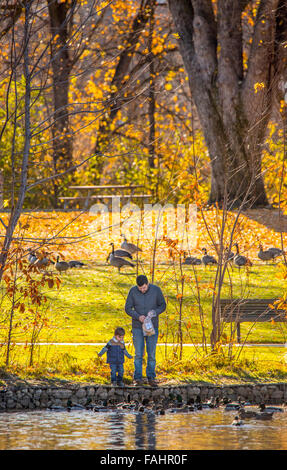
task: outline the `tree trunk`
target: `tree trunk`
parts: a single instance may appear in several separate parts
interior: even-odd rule
[[[27,181],[29,160],[31,143],[31,78],[29,56],[30,33],[31,13],[31,6],[29,2],[26,2],[24,10],[25,12],[24,29],[23,42],[24,46],[23,59],[23,65],[25,81],[25,96],[24,129],[24,144],[20,174],[20,185],[17,196],[16,203],[13,196],[13,203],[9,219],[0,255],[0,282],[1,282],[13,237],[14,232],[21,215],[26,194],[27,186]],[[15,127],[18,123],[15,119]],[[16,170],[14,169],[15,174],[14,179],[16,174]]]
[[[72,62],[69,57],[68,32],[68,28],[72,18],[75,5],[75,0],[71,2],[57,2],[53,0],[49,0],[48,5],[51,35],[51,41],[50,43],[53,87],[53,107],[54,111],[53,116],[52,130],[53,144],[53,163],[55,175],[60,171],[64,171],[72,165],[73,143],[72,135],[70,131],[68,102],[69,85],[70,75],[72,68]],[[53,197],[54,207],[58,206],[58,198],[60,189],[56,180],[53,181],[54,192]]]
[[[152,51],[152,46],[154,26],[154,4],[151,6],[150,20],[149,31],[148,46],[149,76],[149,91],[148,104],[149,126],[149,139],[148,143],[149,159],[149,165],[150,169],[155,169],[155,78],[154,59]]]
[[[4,179],[3,172],[4,171],[0,170],[0,210],[2,210],[4,206]]]
[[[261,168],[261,151],[272,108],[272,87],[279,68],[279,61],[275,60],[277,16],[280,0],[261,0],[257,13],[248,63],[247,72],[243,73],[243,64],[242,11],[248,2],[241,0],[218,0],[216,18],[214,12],[211,0],[169,0],[169,6],[179,38],[180,49],[189,79],[191,94],[197,108],[211,162],[211,186],[209,202],[221,204],[226,199],[229,207],[236,207],[243,203],[246,208],[268,205]]]

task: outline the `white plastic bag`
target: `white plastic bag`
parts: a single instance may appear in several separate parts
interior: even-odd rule
[[[146,336],[151,336],[155,334],[155,332],[151,318],[157,315],[156,314],[153,310],[151,310],[146,317],[142,325],[143,331],[143,335]]]

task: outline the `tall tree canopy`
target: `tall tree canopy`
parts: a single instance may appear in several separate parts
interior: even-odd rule
[[[231,206],[239,205],[243,200],[251,206],[268,204],[267,195],[271,202],[278,203],[278,187],[284,188],[287,183],[287,175],[280,181],[284,147],[278,110],[287,111],[283,104],[287,90],[286,69],[286,36],[287,0],[137,0],[3,0],[0,4],[0,63],[0,122],[0,162],[4,178],[4,200],[11,206],[11,180],[18,184],[17,171],[12,174],[11,154],[19,168],[24,140],[23,107],[25,93],[22,57],[25,6],[29,6],[31,25],[29,32],[32,104],[31,109],[31,147],[28,180],[30,188],[25,199],[25,205],[62,205],[62,196],[76,195],[68,188],[71,183],[142,184],[154,194],[154,200],[206,202],[210,186],[209,203],[222,202],[227,195]],[[41,195],[33,183],[46,178]],[[267,125],[270,139],[266,135]]]
[[[190,90],[198,112],[211,160],[212,176],[209,203],[221,203],[227,198],[230,206],[237,206],[244,201],[250,207],[268,204],[261,169],[261,154],[267,127],[274,105],[284,90],[286,82],[287,35],[287,0],[264,0],[253,2],[246,0],[169,0],[169,6],[178,35],[180,50],[189,80]],[[252,28],[250,39],[245,37],[243,26],[244,14],[249,10],[252,14],[252,9],[257,11],[255,19],[249,17]]]

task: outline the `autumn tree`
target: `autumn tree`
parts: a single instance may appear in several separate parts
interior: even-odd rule
[[[286,42],[287,38],[287,0],[263,0],[256,2],[245,0],[169,0],[169,6],[177,33],[181,54],[188,77],[191,94],[199,116],[210,158],[212,173],[209,203],[222,203],[227,198],[229,207],[238,206],[245,198],[247,205],[251,207],[268,205],[261,168],[261,153],[267,126],[273,110],[284,90],[287,54]],[[243,15],[256,10],[256,15],[252,25],[252,34],[249,48],[246,48],[243,24]]]
[[[60,1],[48,0],[50,38],[49,40],[51,72],[53,95],[52,134],[53,150],[53,164],[55,173],[69,169],[73,162],[73,147],[74,133],[71,124],[71,116],[75,111],[69,97],[72,74],[78,73],[85,76],[91,65],[81,60],[87,50],[97,35],[104,35],[104,31],[98,31],[107,10],[105,3],[98,0],[90,0],[89,2],[73,0],[64,0]],[[58,197],[62,188],[58,181],[54,180],[53,186],[54,194],[54,206],[58,206]],[[84,105],[75,112],[84,112]],[[79,70],[74,70],[77,64]]]
[[[106,181],[108,171],[108,178],[125,178],[125,182],[132,181],[147,185],[158,197],[160,182],[160,161],[165,161],[165,150],[160,150],[161,144],[169,147],[168,153],[170,158],[169,136],[176,134],[174,126],[178,132],[180,119],[183,124],[189,119],[185,97],[181,96],[182,90],[183,70],[178,48],[174,40],[171,20],[166,2],[151,0],[132,2],[117,1],[112,4],[112,19],[118,30],[119,41],[112,43],[113,48],[107,51],[104,66],[107,70],[104,85],[108,111],[103,115],[99,126],[96,130],[95,158],[90,168],[94,175],[93,182]],[[112,171],[107,155],[119,154],[124,147],[127,157],[121,156],[114,168],[121,168],[121,173]],[[180,106],[185,107],[186,113],[179,114]],[[98,79],[92,82],[98,91]],[[173,87],[177,89],[177,97],[173,91]],[[177,83],[171,84],[175,78]]]
[[[95,178],[95,182],[99,181],[99,176],[102,172],[104,163],[103,153],[107,147],[112,125],[115,118],[121,108],[128,100],[125,94],[127,90],[130,77],[129,72],[130,66],[132,62],[139,39],[151,15],[152,9],[154,8],[155,0],[141,0],[138,11],[134,17],[129,28],[125,33],[125,37],[122,44],[120,45],[121,51],[110,85],[111,93],[108,102],[108,110],[102,120],[98,130],[95,148],[96,161],[93,166],[96,171]]]
[[[48,0],[49,19],[51,36],[50,45],[50,58],[52,71],[53,101],[52,131],[53,145],[53,160],[54,172],[56,173],[62,169],[67,169],[71,164],[73,160],[73,142],[69,119],[69,90],[70,76],[73,65],[69,44],[70,32],[73,22],[75,8],[77,3],[76,0],[56,2],[53,0]],[[57,205],[58,195],[58,185],[54,181],[54,205]]]
[[[17,2],[12,2],[8,0],[3,0],[0,5],[0,20],[1,24],[0,31],[0,39],[5,36],[17,21],[23,10],[23,7],[27,0],[23,0],[22,2],[15,1]]]
[[[4,18],[2,34],[1,52],[3,60],[1,66],[1,83],[0,94],[3,105],[0,114],[1,118],[0,135],[0,157],[1,165],[5,170],[5,192],[4,197],[6,205],[10,208],[8,223],[0,218],[1,227],[4,232],[0,249],[0,282],[2,277],[14,239],[14,233],[27,200],[27,196],[34,192],[34,200],[41,200],[43,189],[57,181],[56,188],[65,176],[73,174],[82,163],[74,164],[70,157],[64,164],[54,167],[50,164],[55,154],[50,151],[55,148],[52,143],[50,131],[54,124],[58,126],[62,121],[68,122],[68,110],[66,104],[60,101],[59,94],[60,84],[57,79],[61,70],[54,74],[52,82],[57,90],[58,101],[55,102],[56,110],[60,113],[55,116],[55,112],[49,115],[49,102],[51,98],[50,88],[50,66],[56,58],[61,57],[63,44],[49,56],[49,46],[53,47],[56,36],[54,31],[51,40],[42,35],[47,25],[47,4],[31,0],[16,3],[10,0],[2,13]],[[74,42],[70,44],[74,60],[81,55],[87,45],[81,43],[83,22],[79,21],[80,32],[77,37],[77,27],[73,34]],[[65,83],[62,87],[62,92],[65,96],[66,82],[69,78],[62,73],[62,78]],[[21,8],[21,13],[12,8],[17,3]],[[69,128],[63,129],[63,133],[69,132]],[[58,66],[64,63],[59,59]],[[50,195],[46,188],[46,194]],[[53,136],[57,139],[55,132]]]
[[[13,177],[11,191],[11,203],[12,203],[10,216],[7,226],[1,218],[2,225],[5,229],[0,255],[0,283],[9,254],[9,250],[12,242],[14,232],[22,211],[26,193],[28,173],[28,169],[30,161],[31,141],[31,72],[30,49],[31,32],[30,25],[33,14],[30,2],[25,2],[24,9],[23,47],[17,48],[19,53],[15,54],[16,45],[13,43],[13,52],[11,52],[11,63],[9,83],[7,88],[6,111],[7,116],[1,129],[0,136],[3,136],[9,116],[13,122],[14,131],[13,134],[14,144],[11,149],[11,165],[13,169]],[[9,108],[9,98],[8,100],[11,82],[16,84],[17,76],[18,66],[23,67],[24,82],[25,91],[23,107],[23,113],[24,139],[19,166],[16,169],[15,140],[20,118],[17,109],[19,105],[16,99],[13,111]]]

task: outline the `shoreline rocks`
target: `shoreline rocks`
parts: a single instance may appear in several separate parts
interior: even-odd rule
[[[196,399],[199,396],[202,402],[215,398],[236,401],[239,399],[255,404],[259,404],[263,402],[267,404],[281,404],[287,401],[287,383],[263,383],[265,384],[231,385],[222,386],[208,385],[195,385],[189,384],[160,386],[157,388],[151,388],[148,386],[133,387],[135,386],[115,387],[107,385],[65,385],[56,387],[47,385],[13,385],[5,386],[0,388],[0,411],[48,409],[53,409],[53,407],[62,407],[67,408],[67,402],[69,401],[76,405],[80,405],[85,406],[92,402],[94,403],[105,400],[110,400],[115,403],[128,402],[135,400],[141,401],[145,398],[155,401],[159,401],[162,397],[167,397],[171,395],[180,395],[185,403],[190,398]]]

